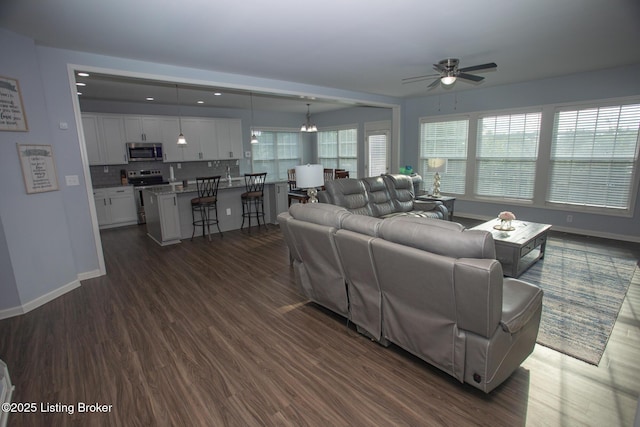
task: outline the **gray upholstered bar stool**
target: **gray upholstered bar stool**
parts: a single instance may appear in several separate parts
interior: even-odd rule
[[[264,205],[264,185],[267,173],[263,173],[253,173],[244,175],[245,181],[245,191],[241,196],[243,210],[242,215],[242,223],[241,228],[242,230],[246,217],[249,221],[249,231],[251,227],[251,218],[255,217],[259,227],[260,225],[260,217],[266,228]]]
[[[203,238],[205,235],[205,229],[209,240],[211,240],[210,229],[210,225],[216,225],[221,236],[223,236],[218,223],[217,202],[217,193],[221,175],[209,177],[200,177],[196,178],[196,184],[198,197],[191,200],[193,230],[191,240],[193,240],[196,227],[201,226],[202,228]],[[196,219],[196,212],[199,215],[199,219]],[[213,212],[214,216],[211,215]]]

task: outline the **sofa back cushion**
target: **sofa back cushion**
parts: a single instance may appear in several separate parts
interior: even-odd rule
[[[433,253],[454,258],[482,258],[495,259],[495,245],[491,232],[476,230],[466,230],[461,224],[429,218],[425,218],[406,216],[400,216],[386,219],[380,227],[379,235],[387,240]]]
[[[362,179],[368,194],[369,204],[373,213],[373,216],[378,217],[386,216],[395,212],[395,206],[384,180],[382,176],[375,176],[373,177],[367,177]]]
[[[340,206],[345,208],[352,213],[373,216],[373,213],[369,204],[368,194],[362,181],[354,178],[344,178],[346,179],[330,180],[325,182],[325,186],[326,190],[329,194],[329,198],[334,205]]]
[[[394,204],[394,210],[397,212],[408,212],[414,209],[414,205],[413,203],[415,196],[412,178],[406,175],[396,174],[392,175],[385,175],[383,178],[391,199]]]
[[[349,211],[342,207],[330,204],[318,203],[298,203],[293,205],[289,208],[289,212],[292,217],[298,220],[305,221],[320,225],[325,225],[337,228],[340,228],[343,220],[346,216],[351,215]]]

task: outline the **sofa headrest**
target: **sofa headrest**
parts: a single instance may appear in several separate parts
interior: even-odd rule
[[[309,222],[320,225],[324,225],[334,227],[339,229],[345,216],[351,215],[351,213],[342,207],[334,205],[321,203],[295,203],[289,209],[290,215],[295,219]]]
[[[491,232],[475,230],[465,230],[461,224],[436,219],[405,216],[386,219],[380,227],[379,235],[386,240],[445,256],[453,258],[484,258],[495,259],[495,246]]]
[[[353,178],[344,178],[346,179],[329,180],[325,182],[325,187],[330,196],[332,203],[344,207],[354,213],[368,215],[372,215],[368,202],[369,202],[368,195],[363,182],[361,180]]]
[[[344,217],[342,224],[342,229],[368,235],[376,238],[379,234],[379,229],[384,220],[383,219],[362,215],[351,215]]]

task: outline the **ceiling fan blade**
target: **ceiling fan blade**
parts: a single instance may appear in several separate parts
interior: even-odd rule
[[[485,70],[493,69],[497,68],[497,64],[495,63],[488,63],[484,64],[473,66],[462,68],[459,69],[460,72],[467,72]]]
[[[440,78],[439,78],[435,80],[426,88],[430,89],[435,87],[439,85],[440,83]]]
[[[402,79],[402,83],[410,83],[419,81],[427,79],[435,76],[439,76],[439,74],[430,74],[428,75],[416,76]]]
[[[440,64],[433,64],[433,69],[441,73],[446,72],[446,67],[442,64],[438,63]]]
[[[457,77],[463,79],[472,81],[477,82],[484,80],[484,77],[460,72],[460,73],[457,74]]]

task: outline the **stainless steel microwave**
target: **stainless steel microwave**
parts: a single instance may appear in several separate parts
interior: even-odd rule
[[[161,143],[127,143],[126,146],[127,150],[127,154],[129,162],[140,161],[163,161],[163,152]]]

